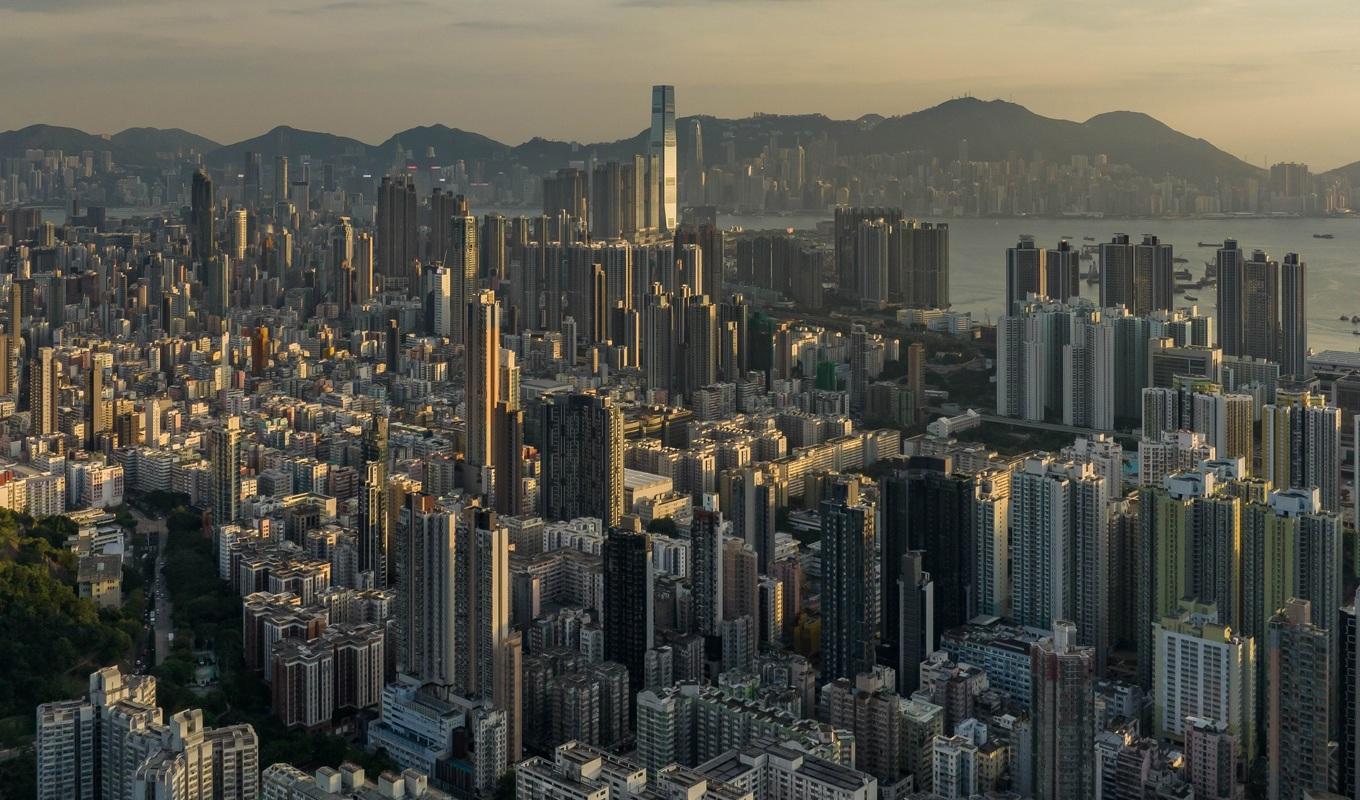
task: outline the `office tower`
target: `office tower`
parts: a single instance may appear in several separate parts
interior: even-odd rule
[[[433,496],[416,493],[407,497],[407,506],[402,513],[405,536],[405,559],[400,582],[406,619],[403,632],[405,650],[404,671],[424,682],[448,689],[457,683],[455,643],[456,559],[458,528],[457,512],[437,508]]]
[[[87,420],[87,448],[96,449],[99,435],[113,429],[112,403],[105,398],[104,385],[107,371],[112,369],[114,356],[110,353],[96,352],[90,354],[90,365],[86,388]]]
[[[1340,410],[1328,404],[1325,397],[1304,388],[1298,391],[1277,390],[1275,403],[1261,407],[1262,476],[1278,487],[1310,488],[1315,486],[1320,490],[1323,509],[1334,512],[1340,512],[1340,467],[1341,461]]]
[[[972,616],[973,559],[970,520],[971,485],[966,477],[954,474],[954,465],[949,457],[916,456],[907,460],[903,468],[890,473],[880,482],[880,504],[879,536],[881,540],[881,577],[883,636],[891,663],[898,663],[900,625],[899,610],[903,601],[899,588],[905,556],[912,551],[920,552],[922,560],[921,569],[931,577],[935,602],[935,634],[928,646],[933,650],[938,644],[938,633],[963,624]]]
[[[1083,620],[1082,642],[1095,645],[1097,658],[1104,654],[1108,632],[1109,487],[1089,462],[1061,461],[1051,456],[1029,457],[1013,478],[1011,497],[1012,528],[1010,535],[1013,611],[1017,623],[1044,630],[1056,619],[1071,617]]]
[[[365,465],[365,478],[358,497],[357,568],[360,573],[371,573],[374,588],[386,588],[389,584],[387,556],[390,532],[387,525],[386,500],[386,470],[382,461],[368,460]]]
[[[1244,333],[1244,305],[1245,295],[1244,256],[1236,241],[1230,239],[1225,241],[1216,254],[1216,308],[1218,317],[1219,345],[1225,356],[1246,356]]]
[[[415,294],[421,284],[418,269],[418,231],[417,200],[415,186],[408,176],[384,176],[378,190],[375,245],[377,254],[376,269],[387,282],[405,279],[407,294]]]
[[[1084,800],[1095,796],[1095,780],[1092,744],[1097,728],[1094,698],[1094,655],[1091,649],[1077,647],[1077,631],[1072,623],[1059,620],[1052,622],[1053,634],[1030,647],[1031,702],[1030,711],[1033,727],[1032,774],[1035,785],[1034,797],[1040,800]]]
[[[1306,266],[1297,253],[1287,253],[1280,267],[1280,344],[1278,360],[1281,374],[1301,380],[1307,377],[1307,301]]]
[[[1190,716],[1184,720],[1184,738],[1185,774],[1193,792],[1193,798],[1208,800],[1231,800],[1237,796],[1237,774],[1240,761],[1238,739],[1230,730],[1226,722],[1202,717]]]
[[[326,280],[334,282],[342,269],[352,266],[354,260],[355,240],[354,228],[349,217],[341,216],[331,228],[330,252],[331,250],[330,274]],[[339,294],[335,293],[336,299],[340,299]],[[335,287],[336,283],[331,283],[331,288]]]
[[[644,685],[645,653],[654,646],[653,582],[650,535],[611,528],[607,534],[602,547],[603,595],[602,621],[606,659],[621,664],[627,669],[631,688],[640,690]]]
[[[606,526],[617,525],[624,512],[623,450],[623,414],[608,397],[590,392],[548,396],[540,412],[542,425],[539,441],[542,448],[541,480],[544,516],[556,520],[567,520],[587,516],[599,517]]]
[[[1184,602],[1177,616],[1163,617],[1154,627],[1155,652],[1154,656],[1153,707],[1156,736],[1180,742],[1188,739],[1188,718],[1201,717],[1223,723],[1235,738],[1247,763],[1255,757],[1257,653],[1255,639],[1234,634],[1232,629],[1219,623],[1219,610],[1212,604]]]
[[[190,219],[191,257],[194,262],[204,264],[216,254],[215,223],[215,199],[212,179],[201,169],[195,172],[192,181]]]
[[[287,201],[288,189],[290,185],[289,174],[289,164],[287,156],[281,154],[274,157],[274,188],[272,200],[276,206]]]
[[[1044,294],[1053,300],[1067,302],[1079,296],[1080,292],[1081,273],[1078,249],[1074,249],[1068,240],[1062,239],[1056,248],[1045,250],[1043,255],[1044,269]]]
[[[494,483],[494,470],[496,466],[495,423],[496,408],[501,399],[499,395],[500,373],[500,306],[492,291],[478,293],[468,304],[464,314],[468,326],[464,335],[466,368],[465,394],[467,441],[465,460],[465,486],[472,494],[491,494]]]
[[[211,509],[214,524],[225,525],[234,522],[240,515],[241,484],[240,469],[240,455],[243,434],[240,417],[233,416],[228,418],[219,426],[211,430],[209,435],[212,483]]]
[[[874,550],[875,516],[872,506],[828,500],[821,502],[823,583],[822,602],[822,643],[823,675],[826,680],[849,678],[869,670],[874,662],[872,650],[873,629],[869,620],[870,588],[865,578],[869,574]]]
[[[477,219],[471,216],[454,216],[449,221],[449,236],[445,265],[451,275],[452,306],[453,310],[452,327],[455,343],[461,342],[467,331],[469,305],[474,299],[478,285],[478,263],[479,249],[477,237]]]
[[[661,212],[658,216],[659,227],[668,231],[674,231],[679,221],[678,208],[678,153],[675,123],[675,101],[674,86],[656,84],[652,89],[651,112],[651,127],[649,139],[649,154],[657,158],[657,169],[656,182],[659,188]]]
[[[1227,353],[1225,347],[1225,355],[1241,355],[1271,361],[1279,360],[1280,330],[1279,306],[1280,302],[1280,271],[1278,262],[1269,259],[1263,251],[1256,250],[1242,266],[1242,353]]]
[[[1048,286],[1045,257],[1045,251],[1036,248],[1033,236],[1021,236],[1016,246],[1008,249],[1006,255],[1006,305],[1002,312],[1006,315],[1016,314],[1016,306],[1025,302],[1029,295],[1046,295]]]
[[[717,635],[724,616],[723,611],[724,548],[723,543],[724,533],[730,526],[724,523],[722,516],[713,506],[712,495],[706,495],[705,507],[694,511],[690,532],[691,550],[691,582],[693,587],[695,628],[701,634],[708,636]]]
[[[1279,800],[1303,797],[1305,792],[1327,792],[1335,788],[1331,783],[1332,771],[1331,734],[1334,705],[1328,632],[1310,621],[1311,611],[1308,601],[1291,599],[1272,616],[1268,624],[1266,690],[1268,694],[1266,726],[1268,767],[1268,799]]]
[[[934,584],[930,573],[923,569],[926,553],[913,549],[902,555],[897,580],[898,607],[894,616],[898,625],[897,641],[898,659],[897,665],[898,693],[908,697],[919,688],[920,665],[934,652],[935,634]],[[885,607],[885,626],[887,616]]]

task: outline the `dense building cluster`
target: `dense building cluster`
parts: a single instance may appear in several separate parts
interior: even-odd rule
[[[378,178],[373,196],[309,192],[338,165],[276,159],[272,194],[257,153],[244,190],[194,171],[183,216],[151,215],[110,229],[72,219],[59,228],[14,209],[4,215],[0,404],[8,445],[0,471],[0,505],[36,515],[73,514],[81,594],[114,606],[125,538],[106,510],[132,498],[177,494],[202,513],[219,582],[241,600],[241,669],[261,676],[283,728],[343,735],[398,766],[372,778],[354,764],[262,764],[251,726],[206,727],[200,710],[160,711],[153,677],[98,670],[86,698],[41,705],[36,748],[41,799],[504,798],[509,787],[524,800],[932,800],[936,798],[1319,798],[1360,784],[1353,543],[1346,455],[1360,439],[1360,359],[1307,351],[1303,261],[1217,250],[1218,318],[1180,301],[1172,247],[1155,238],[1043,249],[1027,238],[1003,254],[1008,313],[991,326],[949,312],[949,227],[908,218],[934,190],[923,164],[897,195],[816,184],[802,146],[770,145],[777,182],[749,169],[738,185],[841,204],[820,232],[728,234],[715,224],[726,173],[679,160],[673,88],[655,87],[647,148],[630,160],[561,168],[542,181],[542,215],[474,217],[469,197],[399,173]],[[951,382],[991,357],[995,392],[951,393]],[[995,444],[1014,424],[1061,442],[1047,449]],[[1118,171],[1104,163],[1046,171],[1070,181]],[[1099,299],[1083,299],[1081,283],[1098,255]],[[953,172],[1001,176],[961,154]]]

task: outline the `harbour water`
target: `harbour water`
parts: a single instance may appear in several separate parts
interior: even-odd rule
[[[1215,248],[1197,246],[1198,242],[1216,243],[1232,237],[1248,255],[1255,249],[1265,250],[1273,260],[1281,260],[1286,252],[1298,252],[1307,265],[1306,274],[1310,348],[1354,351],[1360,348],[1360,327],[1347,321],[1353,315],[1360,315],[1360,219],[1264,218],[1209,219],[1021,218],[991,219],[961,218],[943,220],[950,225],[950,272],[952,305],[957,309],[972,312],[976,320],[996,319],[1003,311],[1005,252],[1022,235],[1034,235],[1037,247],[1054,247],[1062,237],[1072,238],[1074,246],[1109,241],[1114,233],[1127,233],[1137,242],[1145,232],[1173,245],[1174,255],[1189,260],[1176,268],[1191,270],[1195,281],[1203,277],[1205,262],[1214,260]],[[723,226],[740,225],[748,230],[796,228],[809,230],[830,216],[722,216],[719,221]],[[1194,304],[1213,313],[1216,301],[1214,286],[1188,292],[1199,299]],[[1097,298],[1098,286],[1082,282],[1082,295]],[[1177,306],[1193,304],[1183,294],[1178,294]],[[1313,234],[1332,234],[1332,239],[1316,239]]]

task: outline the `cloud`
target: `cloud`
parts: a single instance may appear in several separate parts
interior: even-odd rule
[[[54,14],[72,13],[89,9],[104,10],[112,8],[132,6],[144,2],[144,0],[0,0],[0,12],[7,11],[19,13]]]

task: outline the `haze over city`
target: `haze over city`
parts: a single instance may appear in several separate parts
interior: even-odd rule
[[[0,799],[94,800],[1360,800],[1360,107],[1354,41],[1360,6],[1223,0],[894,2],[883,0],[239,0],[0,0]]]
[[[755,112],[820,113],[839,118],[907,113],[964,94],[1013,100],[1049,117],[1078,120],[1109,110],[1139,110],[1260,166],[1269,161],[1298,160],[1323,170],[1360,160],[1360,60],[1353,43],[1360,7],[1343,0],[1299,4],[1257,0],[1097,0],[1090,2],[968,0],[945,4],[891,0],[495,0],[272,0],[145,2],[138,0],[3,0],[0,4],[0,68],[8,77],[4,127],[43,122],[111,133],[132,126],[180,127],[222,142],[245,139],[282,123],[376,142],[407,126],[441,122],[515,144],[534,136],[581,141],[608,141],[636,134],[638,121],[628,112],[656,75],[673,75],[688,112],[739,118]],[[194,103],[160,103],[172,96],[193,97]]]

